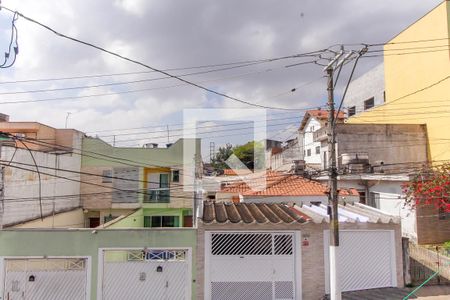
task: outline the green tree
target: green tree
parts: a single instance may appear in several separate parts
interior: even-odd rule
[[[233,152],[233,146],[230,144],[228,144],[223,147],[219,147],[219,148],[217,152],[211,160],[211,163],[214,169],[218,170],[222,170],[230,168],[226,165],[225,161],[230,157]]]

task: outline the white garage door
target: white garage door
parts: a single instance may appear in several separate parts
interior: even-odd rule
[[[300,263],[298,250],[296,246],[296,235],[292,233],[281,233],[241,232],[227,233],[213,232],[206,235],[205,251],[206,255],[205,268],[205,298],[216,300],[261,300],[284,299],[295,299],[296,295],[301,295],[300,286],[300,265],[295,265]]]
[[[167,300],[178,299],[191,299],[191,282],[190,253],[189,249],[150,249],[146,250],[103,250],[103,284],[102,299],[106,300],[141,299]]]
[[[386,287],[393,287],[397,286],[396,279],[395,250],[394,237],[394,231],[340,231],[340,243],[338,257],[338,271],[340,283],[342,291],[350,291]],[[324,231],[324,243],[326,279],[326,291],[329,292],[329,247],[329,231]]]
[[[87,299],[87,292],[86,287],[87,283],[86,262],[87,260],[83,258],[53,258],[49,259],[5,259],[5,270],[4,295],[3,299],[10,300],[52,300],[69,299],[80,300]]]

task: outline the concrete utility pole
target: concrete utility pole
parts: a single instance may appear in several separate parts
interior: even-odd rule
[[[330,62],[324,70],[327,74],[328,108],[328,150],[329,166],[328,170],[329,182],[328,208],[330,237],[329,245],[330,295],[331,300],[341,300],[341,292],[338,275],[338,267],[337,258],[339,254],[339,230],[338,207],[337,173],[336,161],[335,136],[335,119],[334,86],[334,82],[333,75],[336,63],[344,53],[344,49],[341,47],[341,52]],[[345,61],[337,63],[338,66]]]

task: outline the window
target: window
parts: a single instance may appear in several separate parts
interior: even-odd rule
[[[323,156],[323,165],[324,169],[327,169],[328,165],[328,162],[327,151],[324,151]]]
[[[383,91],[383,101],[385,104],[386,100],[386,93],[387,92]]]
[[[311,156],[311,149],[307,149],[307,156]]]
[[[374,97],[371,98],[364,101],[364,110],[367,110],[373,107],[374,107]]]
[[[314,132],[314,126],[311,126],[310,128],[310,132]]]
[[[379,208],[380,206],[380,193],[370,192],[368,202],[367,204],[375,208]]]
[[[348,109],[348,117],[352,116],[356,114],[356,107],[354,106],[350,107]]]
[[[112,170],[103,170],[102,175],[102,183],[112,183]]]
[[[172,182],[179,182],[180,178],[180,174],[179,170],[173,170],[172,173]]]
[[[89,228],[95,228],[99,226],[100,224],[100,218],[98,217],[93,217],[89,218]]]
[[[173,227],[179,227],[179,217],[177,216],[144,216],[144,227]]]
[[[315,154],[320,154],[320,146],[316,146],[315,149]]]
[[[363,189],[358,189],[357,191],[359,194],[360,201],[359,202],[363,204],[366,204],[366,191]]]

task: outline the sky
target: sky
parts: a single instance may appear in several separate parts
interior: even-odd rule
[[[326,97],[326,81],[323,77],[323,67],[312,63],[287,67],[291,65],[312,60],[308,57],[287,58],[270,62],[248,65],[230,63],[276,58],[320,50],[338,44],[350,44],[356,50],[362,47],[360,43],[384,43],[441,2],[437,0],[383,0],[373,1],[349,0],[282,0],[177,1],[173,0],[41,0],[2,0],[3,5],[51,27],[60,32],[95,44],[160,69],[172,69],[171,74],[182,75],[194,73],[183,78],[219,92],[260,105],[294,109],[318,107],[324,104]],[[11,121],[36,121],[60,128],[67,126],[98,136],[119,146],[139,146],[148,142],[171,143],[182,136],[183,110],[205,108],[240,108],[240,114],[233,110],[239,124],[231,125],[212,119],[202,131],[205,150],[212,141],[218,146],[227,143],[239,144],[251,139],[252,129],[240,129],[250,107],[188,85],[174,79],[161,79],[162,75],[91,48],[62,38],[20,17],[16,22],[18,33],[19,54],[14,65],[7,69],[0,69],[0,112],[10,115]],[[304,111],[267,110],[268,120],[267,137],[282,140],[293,137]],[[10,38],[12,13],[2,10],[0,14],[0,53],[7,50]],[[382,57],[360,59],[356,69],[355,78],[383,61]],[[348,64],[342,74],[336,93],[338,99],[348,76]],[[27,100],[55,100],[24,103],[4,103]],[[68,88],[70,90],[37,92],[37,90]],[[69,79],[61,78],[103,75],[109,76]],[[31,79],[52,79],[47,81],[15,82]],[[210,68],[203,66],[227,64]]]

